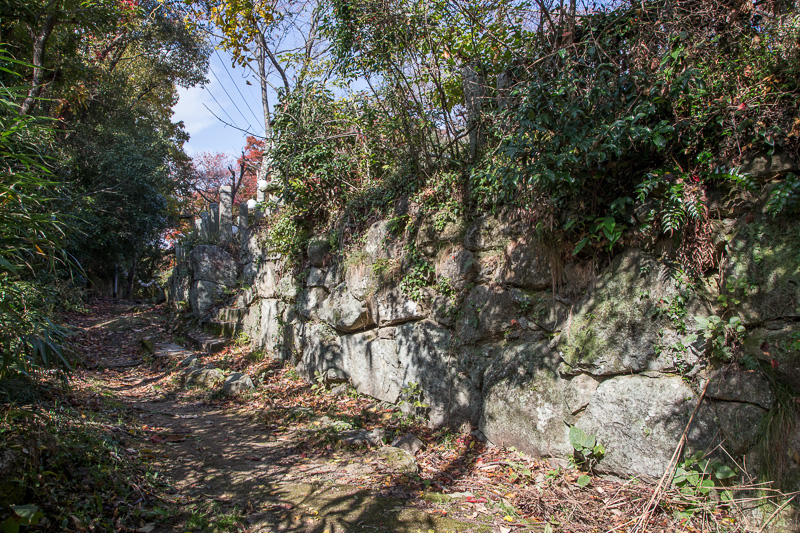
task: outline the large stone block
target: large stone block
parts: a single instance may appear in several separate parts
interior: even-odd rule
[[[364,253],[360,253],[349,257],[345,267],[344,279],[348,291],[357,299],[363,301],[374,295],[377,291],[380,283],[379,278],[368,255]]]
[[[546,289],[553,285],[553,279],[550,261],[541,244],[529,238],[509,242],[506,246],[504,252],[504,262],[501,276],[504,282],[514,286],[531,289]]]
[[[192,251],[190,257],[191,268],[193,273],[193,280],[210,282],[228,287],[232,287],[235,284],[237,276],[237,267],[236,263],[229,253],[220,247],[211,245],[198,245]]]
[[[329,294],[322,288],[318,287],[308,287],[299,294],[296,307],[298,313],[305,318],[319,320],[323,303]]]
[[[640,375],[614,377],[601,383],[596,389],[586,410],[576,425],[586,433],[595,435],[600,443],[605,447],[606,453],[599,466],[602,470],[625,475],[644,475],[654,478],[660,477],[665,471],[698,399],[694,391],[678,376],[653,378]],[[705,450],[711,443],[719,428],[714,421],[714,411],[706,405],[699,410],[690,429],[686,450],[690,453],[696,450]]]
[[[587,405],[599,382],[587,375],[577,376],[570,380],[561,378],[558,373],[559,357],[543,343],[525,343],[509,346],[501,351],[487,370],[483,389],[485,401],[479,427],[491,442],[498,445],[513,446],[527,453],[537,456],[564,456],[573,451],[569,441],[569,423]]]
[[[318,312],[320,320],[325,321],[339,331],[344,332],[353,332],[376,326],[376,320],[366,303],[357,299],[349,292],[346,284],[342,283],[333,289],[328,298],[323,301]],[[318,291],[323,289],[310,289]]]
[[[286,307],[285,303],[276,299],[262,299],[260,302],[260,320],[259,335],[256,339],[258,346],[269,351],[272,355],[277,355],[281,353],[285,345],[286,325],[283,319],[283,314]]]
[[[404,384],[402,380],[403,370],[400,365],[396,342],[391,339],[379,337],[375,331],[349,335],[341,337],[344,359],[344,367],[351,383],[359,392],[387,402],[396,403],[399,399]]]
[[[276,298],[278,295],[278,282],[280,279],[278,272],[278,268],[275,262],[269,261],[259,263],[255,280],[257,292],[257,296],[264,298]]]
[[[713,372],[709,377],[709,383],[706,394],[710,398],[721,400],[755,404],[765,409],[771,408],[775,402],[775,397],[771,389],[770,383],[762,373],[757,371],[744,371],[734,367],[729,367]]]
[[[474,251],[483,251],[493,249],[502,249],[509,240],[520,236],[525,233],[525,225],[519,220],[514,221],[507,217],[496,216],[492,215],[486,215],[476,219],[467,226],[464,238],[464,244],[467,249]]]
[[[329,292],[342,281],[339,275],[339,267],[334,265],[330,267],[321,269],[316,267],[311,267],[308,274],[306,282],[306,287],[320,287],[325,289]]]
[[[426,216],[421,222],[418,229],[416,240],[418,248],[428,255],[432,255],[440,248],[448,243],[453,243],[461,240],[464,234],[465,227],[463,219],[447,211],[440,211]]]
[[[645,252],[636,249],[624,252],[615,258],[610,267],[600,277],[594,290],[577,305],[559,341],[558,349],[565,362],[562,371],[568,373],[588,372],[594,375],[608,375],[649,370],[662,370],[670,368],[675,364],[673,358],[684,354],[673,355],[669,349],[656,350],[657,345],[662,348],[677,345],[683,338],[677,331],[675,320],[680,320],[681,313],[689,326],[694,324],[692,314],[708,313],[691,301],[670,278],[666,269]]]
[[[427,313],[422,305],[405,295],[398,289],[387,290],[379,291],[374,297],[371,303],[377,317],[377,321],[380,326],[385,326],[394,325],[414,320],[418,320],[426,317]]]
[[[769,363],[775,376],[800,392],[800,323],[790,320],[767,322],[761,327],[748,332],[742,345],[742,351],[746,355]]]
[[[226,294],[226,287],[213,282],[200,280],[193,283],[189,294],[189,301],[191,309],[195,316],[203,316],[222,300]]]
[[[396,328],[397,353],[402,371],[402,380],[406,388],[411,383],[417,383],[424,396],[424,402],[429,405],[429,420],[431,425],[457,427],[466,423],[476,423],[480,412],[480,395],[468,377],[461,375],[454,366],[454,357],[450,349],[451,332],[428,321],[405,323]]]
[[[343,379],[347,376],[345,368],[341,340],[339,335],[328,324],[316,323],[306,323],[303,329],[302,348],[302,355],[296,367],[298,371],[307,381],[314,381],[318,375],[324,375],[331,379]]]
[[[460,342],[471,343],[489,339],[498,339],[514,328],[523,315],[520,305],[525,299],[525,295],[517,290],[506,290],[500,287],[490,287],[481,285],[474,288],[469,294],[462,305],[458,320],[456,322],[456,331]]]
[[[744,160],[739,168],[742,173],[747,174],[756,179],[770,179],[782,174],[789,172],[800,173],[800,164],[792,159],[787,153],[777,150],[771,155],[764,153],[755,155],[751,155]]]
[[[722,445],[731,456],[738,457],[747,453],[758,439],[762,421],[767,413],[765,409],[753,404],[734,402],[716,402],[714,408],[723,438]]]
[[[734,307],[734,311],[747,323],[756,325],[771,320],[800,318],[800,233],[800,219],[775,221],[760,217],[750,223],[746,217],[737,222],[735,235],[729,244],[725,272],[726,286],[731,283],[744,285],[739,289],[734,289],[734,296],[741,300],[740,305]]]
[[[472,252],[464,248],[460,244],[442,249],[437,256],[435,264],[435,269],[437,280],[445,279],[454,290],[459,291],[463,290],[468,284],[475,280],[478,274],[479,266],[476,258]]]

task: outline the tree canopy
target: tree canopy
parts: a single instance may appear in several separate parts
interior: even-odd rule
[[[69,302],[66,287],[82,288],[90,278],[99,288],[117,272],[127,275],[129,293],[139,259],[159,248],[160,237],[179,208],[174,195],[189,176],[189,160],[181,148],[187,137],[181,125],[171,121],[178,86],[188,87],[205,81],[209,46],[184,24],[183,3],[148,1],[104,1],[76,2],[61,0],[53,2],[5,2],[0,10],[0,34],[4,47],[0,75],[4,148],[3,187],[16,211],[10,210],[2,234],[7,243],[2,264],[3,312],[3,369],[29,370],[49,362],[38,347],[56,331],[49,318],[55,301]],[[32,331],[30,339],[15,339],[15,331]],[[21,263],[39,262],[34,268],[19,269]],[[41,268],[46,258],[49,268]]]

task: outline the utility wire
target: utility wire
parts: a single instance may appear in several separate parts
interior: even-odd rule
[[[244,115],[237,104],[235,102],[226,89],[219,78],[213,70],[213,68],[209,68],[209,69],[214,77],[218,82],[223,91],[226,95],[231,103],[235,108],[239,114],[243,119],[245,124],[247,125],[250,130],[252,127],[248,119]]]
[[[205,89],[216,103],[221,110],[228,118],[235,127],[243,131],[246,131],[236,125],[235,126],[235,122],[230,116],[224,108],[219,102],[213,94],[208,88],[205,88]],[[249,123],[248,126],[250,126]]]
[[[257,124],[263,119],[259,119],[257,115],[254,112],[246,99],[231,75],[230,70],[226,68],[225,71],[233,84],[233,85],[244,102]],[[224,64],[217,50],[215,48],[215,53],[222,64]]]

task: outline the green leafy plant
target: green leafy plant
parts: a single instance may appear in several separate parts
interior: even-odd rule
[[[747,296],[753,287],[746,279],[740,278],[729,277],[726,281],[724,286],[720,289],[720,293],[717,297],[717,301],[724,313],[728,312],[740,305],[743,297]]]
[[[3,533],[17,533],[21,526],[35,526],[39,524],[44,515],[38,506],[32,504],[28,505],[11,505],[10,508],[13,512],[13,515],[5,520],[0,525],[2,529]]]
[[[314,376],[314,382],[311,386],[311,390],[317,395],[321,394],[327,391],[327,387],[326,382],[327,372],[315,371]]]
[[[408,256],[406,260],[410,265],[399,285],[402,292],[414,300],[419,301],[423,298],[423,289],[429,286],[435,272],[433,267],[414,246],[409,248]]]
[[[777,184],[772,190],[766,204],[766,211],[774,217],[781,213],[785,212],[789,213],[797,211],[800,206],[800,177],[792,173],[788,173],[783,181]]]
[[[726,488],[724,484],[736,476],[735,471],[720,461],[711,460],[706,457],[703,451],[699,451],[684,459],[676,468],[672,482],[685,497],[707,499],[710,495],[712,490],[720,489],[720,500],[727,503],[733,499],[731,491]],[[678,511],[679,518],[687,518],[693,515],[698,509],[694,506]]]
[[[575,426],[571,426],[569,433],[570,444],[574,447],[572,460],[576,466],[591,473],[605,454],[605,448],[599,443],[594,435],[588,435],[582,430]],[[579,486],[584,487],[588,485],[591,481],[589,475],[581,475],[577,482]]]
[[[424,395],[418,382],[409,382],[401,391],[401,399],[398,403],[398,405],[409,405],[411,408],[411,414],[414,416],[423,416],[428,412],[429,405],[423,401]]]
[[[739,317],[735,316],[726,321],[717,315],[712,315],[705,317],[699,315],[694,317],[707,342],[707,351],[711,357],[724,361],[735,360],[739,353],[739,349],[743,340],[746,329]],[[686,343],[694,342],[696,335],[691,335],[686,338]]]

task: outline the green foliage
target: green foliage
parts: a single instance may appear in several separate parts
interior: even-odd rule
[[[314,376],[314,382],[311,387],[311,390],[317,395],[321,394],[327,391],[327,383],[326,385],[327,377],[327,372],[315,371]]]
[[[730,312],[738,307],[743,297],[748,295],[754,288],[746,279],[729,277],[726,281],[717,298],[717,302],[723,311],[723,315]]]
[[[399,285],[401,291],[415,301],[421,301],[423,298],[423,289],[429,286],[435,272],[434,268],[422,254],[415,247],[411,246],[405,259],[407,266],[405,270],[405,274]]]
[[[709,356],[724,361],[736,360],[746,329],[740,318],[736,316],[732,317],[726,321],[715,314],[705,317],[699,315],[694,317],[707,342]],[[696,337],[690,336],[692,338],[687,338],[687,342],[692,342]]]
[[[570,444],[574,447],[573,460],[577,466],[591,472],[605,454],[605,448],[599,443],[594,435],[587,435],[583,430],[571,425],[569,433]]]
[[[104,503],[113,498],[136,501],[155,489],[158,481],[120,442],[117,432],[126,434],[129,427],[120,426],[90,410],[77,410],[50,398],[47,389],[28,382],[25,386],[28,394],[32,395],[36,410],[18,404],[30,405],[30,399],[23,397],[4,398],[3,408],[0,412],[0,446],[6,455],[7,478],[0,480],[0,523],[5,527],[23,525],[44,515],[50,521],[50,529],[63,531],[76,522],[98,530],[111,530],[139,527],[143,512],[142,506],[105,507]],[[5,397],[10,382],[6,379],[0,389]]]
[[[409,405],[411,409],[411,415],[415,417],[423,417],[427,414],[429,406],[427,403],[424,403],[424,395],[418,382],[409,382],[406,386],[402,388],[400,398],[398,405]]]
[[[766,205],[766,211],[771,215],[776,216],[781,213],[796,213],[800,205],[800,178],[792,173],[788,173],[784,180],[775,185],[771,192]]]
[[[294,208],[291,206],[280,210],[272,216],[266,234],[265,244],[268,250],[275,253],[279,253],[288,257],[296,259],[302,256],[305,246],[305,238],[307,234],[301,224],[301,222]]]
[[[72,366],[61,345],[67,331],[51,322],[52,313],[58,304],[57,279],[73,266],[63,250],[64,220],[54,209],[61,190],[52,178],[50,162],[41,155],[41,147],[36,143],[46,143],[53,132],[49,122],[18,114],[16,100],[20,95],[19,90],[0,86],[0,210],[0,379],[16,372],[30,374],[39,369],[55,368],[68,371]],[[21,66],[0,47],[0,63]],[[16,72],[9,68],[1,68],[3,74],[16,77]]]
[[[171,122],[177,85],[190,86],[203,81],[209,49],[195,34],[189,32],[183,21],[183,2],[146,0],[137,3],[89,2],[28,3],[11,0],[3,8],[4,41],[14,56],[24,62],[1,61],[21,65],[25,87],[7,70],[0,72],[0,84],[20,89],[11,102],[23,121],[38,120],[32,115],[37,114],[53,128],[35,141],[35,150],[27,153],[48,157],[52,196],[59,199],[56,216],[70,223],[62,227],[66,252],[83,266],[89,280],[100,281],[113,277],[116,268],[128,270],[133,266],[152,271],[161,254],[160,237],[179,207],[173,195],[186,177],[187,157],[181,148],[187,137],[180,126]],[[34,98],[30,106],[24,96],[45,89],[47,98]],[[46,84],[37,86],[36,68],[45,71]],[[42,55],[33,52],[38,43],[44,47]]]
[[[10,508],[14,514],[10,517],[0,523],[3,533],[18,533],[20,526],[37,526],[44,516],[39,507],[31,504],[32,505],[11,505]]]
[[[733,498],[731,491],[724,488],[725,484],[737,475],[730,467],[719,461],[713,461],[705,457],[704,451],[699,451],[684,459],[676,468],[672,482],[684,496],[694,499],[698,498],[703,501],[709,498],[712,490],[721,489],[720,498],[722,502],[730,502]],[[686,509],[682,510],[677,513],[680,518],[689,518],[698,510],[696,506],[691,506]]]

